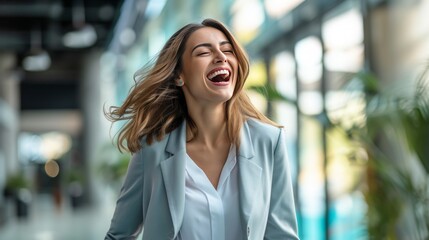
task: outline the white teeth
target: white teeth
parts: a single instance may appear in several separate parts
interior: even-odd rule
[[[224,69],[222,70],[220,70],[216,71],[208,76],[208,77],[210,80],[217,76],[218,75],[226,75],[225,78],[229,75],[229,71]]]

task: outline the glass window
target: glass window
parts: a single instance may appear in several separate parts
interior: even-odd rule
[[[333,239],[362,239],[365,235],[364,215],[366,210],[365,200],[362,193],[356,187],[360,181],[363,173],[363,165],[358,162],[351,162],[347,153],[354,151],[352,144],[348,140],[343,132],[336,129],[330,129],[326,132],[327,136],[327,152],[328,160],[327,171],[330,202],[330,223],[329,232]]]
[[[274,119],[276,122],[284,127],[286,135],[286,139],[288,152],[288,156],[291,169],[292,179],[295,185],[297,178],[297,170],[298,172],[297,165],[298,161],[297,156],[297,136],[298,132],[297,115],[298,114],[296,106],[292,104],[284,102],[277,102],[273,103],[274,111]]]
[[[323,109],[323,100],[320,91],[320,87],[322,75],[322,59],[323,51],[321,43],[317,37],[309,36],[297,42],[295,46],[295,53],[297,65],[297,70],[300,87],[300,91],[298,102],[299,107],[301,112],[307,115],[316,115],[321,113]]]
[[[323,99],[321,94],[322,62],[323,51],[320,39],[314,36],[309,36],[298,41],[295,45],[295,55],[297,66],[297,72],[299,88],[298,100],[297,103],[300,114],[299,121],[300,125],[299,132],[300,139],[299,146],[299,157],[300,171],[298,176],[300,212],[300,217],[302,225],[300,230],[301,234],[301,239],[323,239],[325,235],[324,223],[325,215],[325,194],[324,190],[325,180],[324,169],[323,138],[323,129],[320,123],[314,118],[309,116],[320,114],[323,110]]]
[[[264,0],[266,10],[270,17],[277,19],[283,16],[303,2],[305,1],[303,0],[290,0],[286,1],[282,0]]]
[[[363,50],[363,22],[361,14],[358,9],[353,8],[341,14],[327,20],[322,23],[322,34],[324,41],[326,53],[325,54],[325,66],[328,71],[347,72],[357,72],[362,68],[364,51]]]
[[[296,82],[295,71],[296,67],[295,65],[295,61],[291,53],[286,51],[284,51],[279,53],[275,56],[271,65],[271,75],[275,83],[276,88],[280,93],[286,97],[291,100],[296,100]]]
[[[349,7],[343,12],[327,19],[322,24],[322,35],[325,45],[324,63],[327,72],[326,77],[327,89],[325,103],[327,114],[330,120],[347,127],[364,123],[366,117],[362,114],[365,107],[364,97],[352,92],[347,92],[341,89],[342,82],[347,79],[347,74],[360,71],[363,66],[364,57],[363,34],[363,22],[361,14],[357,8]],[[330,197],[330,225],[329,232],[333,239],[356,239],[365,237],[364,215],[366,210],[365,201],[361,193],[356,187],[362,174],[363,168],[362,164],[352,163],[347,154],[352,151],[353,146],[348,140],[344,133],[337,128],[333,128],[326,131],[328,189]]]
[[[291,165],[293,181],[296,181],[297,175],[297,155],[296,151],[297,147],[297,131],[298,127],[297,120],[297,114],[298,114],[296,106],[293,102],[276,102],[272,103],[274,115],[274,120],[278,123],[284,126],[285,130],[288,147],[288,154]],[[278,91],[289,100],[294,101],[296,100],[296,92],[295,61],[292,54],[288,51],[283,51],[275,55],[271,63],[271,67],[270,69],[273,83]]]
[[[298,105],[300,109],[301,112],[307,115],[316,115],[321,113],[323,109],[323,101],[322,97],[321,92],[317,91],[304,91],[300,93],[298,101]]]
[[[249,42],[256,37],[259,32],[259,30],[265,19],[264,10],[263,6],[259,0],[236,0],[232,6],[231,10],[232,12],[232,28],[236,36],[240,42],[244,44]]]
[[[323,131],[322,127],[318,121],[313,118],[302,115],[300,117],[300,149],[300,170],[298,180],[299,187],[300,217],[302,221],[302,225],[300,231],[301,235],[301,239],[324,239],[325,233],[324,225],[325,211],[324,175],[324,173],[322,137]]]
[[[260,60],[256,60],[251,63],[250,68],[249,76],[248,77],[245,84],[245,89],[250,87],[253,86],[262,86],[266,84],[267,80],[267,75],[266,66],[264,62]],[[250,99],[252,103],[260,112],[265,113],[266,113],[267,109],[267,101],[266,97],[261,94],[256,92],[257,91],[246,91],[246,92]]]

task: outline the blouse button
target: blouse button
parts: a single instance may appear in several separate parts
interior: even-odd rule
[[[250,227],[247,227],[247,236],[249,239],[250,235]]]

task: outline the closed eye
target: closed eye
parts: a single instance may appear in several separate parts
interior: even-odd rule
[[[204,56],[209,54],[209,52],[201,52],[196,55],[198,56]]]

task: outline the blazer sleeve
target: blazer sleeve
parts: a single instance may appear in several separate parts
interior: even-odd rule
[[[280,133],[278,138],[277,145],[274,152],[274,160],[270,206],[266,229],[264,239],[269,240],[274,240],[299,239],[298,235],[297,224],[293,192],[291,176],[287,157],[285,135],[284,130],[280,128]]]
[[[143,219],[143,211],[142,207],[143,203],[143,162],[141,150],[138,153],[134,154],[129,164],[125,179],[121,189],[120,194],[116,203],[116,206],[110,227],[105,237],[105,240],[136,239],[141,231]]]

